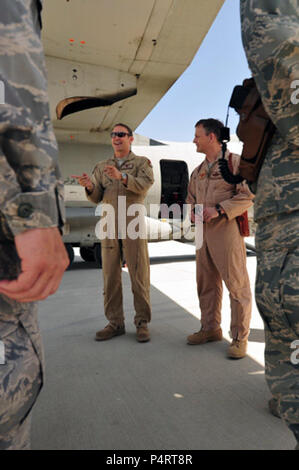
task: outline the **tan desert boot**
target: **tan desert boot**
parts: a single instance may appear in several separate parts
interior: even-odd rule
[[[211,330],[205,331],[201,330],[187,337],[187,343],[190,345],[198,345],[203,344],[209,342],[218,341],[222,340],[222,331],[220,327],[219,329],[215,330]]]
[[[120,327],[116,328],[115,328],[110,324],[108,324],[105,328],[96,332],[95,340],[97,341],[101,341],[108,340],[116,336],[119,336],[125,334],[125,329],[124,325]]]
[[[146,323],[141,323],[140,325],[136,327],[136,338],[138,342],[148,342],[150,339],[150,334]]]
[[[238,359],[245,357],[247,353],[247,340],[241,340],[233,339],[227,351],[227,355],[229,358]]]

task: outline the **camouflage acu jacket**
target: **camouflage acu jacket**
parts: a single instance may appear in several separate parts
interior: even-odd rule
[[[18,0],[11,4],[11,0],[1,0],[0,29],[1,40],[0,45],[0,172],[0,253],[1,277],[6,277],[3,268],[6,267],[7,278],[15,265],[16,259],[12,241],[14,236],[28,229],[58,226],[62,224],[63,214],[63,187],[58,166],[58,157],[57,146],[50,120],[44,59],[40,34],[40,21],[39,17],[40,3],[35,0]]]
[[[277,214],[281,214],[299,210],[299,63],[299,7],[298,0],[240,0],[241,12],[242,38],[249,65],[261,95],[264,106],[277,129],[263,164],[256,187],[255,208],[255,219],[258,221],[263,218]]]

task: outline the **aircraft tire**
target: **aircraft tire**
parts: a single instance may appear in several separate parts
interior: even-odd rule
[[[101,249],[101,245],[100,243],[96,243],[94,249],[94,257],[98,267],[101,269],[102,267],[102,262]]]
[[[246,255],[249,257],[256,256],[256,250],[255,246],[252,245],[248,243],[245,243],[246,249]]]
[[[70,243],[66,243],[65,246],[69,259],[69,264],[68,268],[72,265],[74,258],[75,255],[74,250],[71,244]]]
[[[80,255],[85,262],[94,262],[95,260],[95,253],[93,248],[89,247],[80,247]]]

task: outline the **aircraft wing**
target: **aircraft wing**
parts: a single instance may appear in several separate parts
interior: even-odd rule
[[[134,130],[184,71],[188,67],[222,5],[225,0],[44,0],[42,35],[46,57],[51,115],[58,141],[68,143],[110,143],[109,133],[115,122],[125,122]]]

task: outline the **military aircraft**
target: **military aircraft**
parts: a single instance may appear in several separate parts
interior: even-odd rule
[[[42,37],[45,50],[51,117],[59,147],[59,159],[65,186],[66,222],[64,240],[71,262],[74,257],[74,247],[79,247],[82,258],[87,261],[95,259],[101,264],[101,253],[99,241],[95,234],[96,216],[95,207],[86,200],[84,189],[69,175],[91,172],[97,162],[111,156],[110,132],[116,122],[124,122],[134,130],[190,64],[222,5],[223,0],[44,0]],[[151,145],[139,146],[135,153],[150,157],[154,168],[155,183],[145,200],[147,209],[151,204],[164,204],[183,203],[190,173],[200,162],[194,146],[193,151],[187,153],[170,152],[174,145],[149,141]],[[158,209],[154,217],[147,217],[148,226],[160,224],[160,234],[168,233],[170,239],[177,230],[174,218],[166,220]]]

